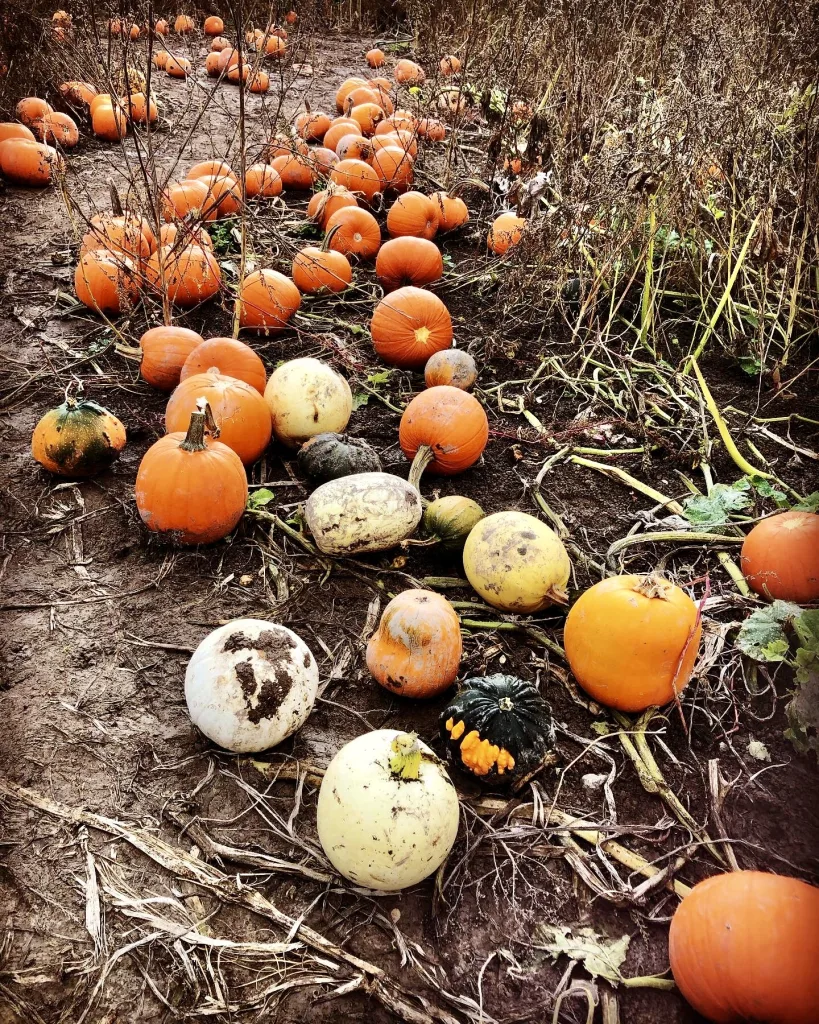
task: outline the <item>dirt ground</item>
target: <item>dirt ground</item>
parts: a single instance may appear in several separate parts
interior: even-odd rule
[[[150,321],[142,308],[122,324],[122,341],[71,300],[75,242],[59,191],[30,192],[6,186],[0,193],[0,339],[5,409],[0,419],[3,516],[0,778],[149,833],[219,867],[349,952],[368,960],[457,1019],[545,1022],[569,960],[553,963],[541,948],[540,924],[587,926],[611,938],[631,936],[624,976],[658,975],[667,969],[667,925],[677,899],[662,887],[634,902],[610,869],[635,885],[642,879],[582,848],[611,888],[608,900],[582,883],[557,832],[514,818],[486,823],[468,809],[439,894],[430,881],[393,897],[357,894],[341,883],[241,864],[208,851],[206,839],[327,871],[316,846],[313,782],[274,781],[264,762],[325,766],[339,746],[369,727],[411,727],[435,747],[441,700],[415,704],[389,696],[365,672],[363,639],[378,602],[428,576],[463,577],[460,563],[433,552],[366,558],[364,568],[337,566],[328,577],[293,541],[247,518],[229,541],[199,550],[170,549],[149,538],[136,513],[132,488],[142,454],[163,432],[164,396],[140,380],[132,347]],[[184,943],[156,921],[205,922],[200,934],[242,942],[282,942],[287,931],[158,867],[121,838],[44,814],[9,795],[0,810],[0,1022],[156,1022],[193,1017],[311,1022],[396,1019],[364,991],[334,991],[355,976],[345,967],[321,965],[304,949],[254,959],[247,951]],[[688,689],[683,705],[687,734],[676,712],[653,724],[659,766],[694,818],[717,834],[706,764],[716,758],[729,788],[721,820],[740,865],[816,878],[819,837],[816,766],[783,739],[789,678],[759,676],[756,692],[729,644]],[[621,843],[661,866],[683,853],[678,877],[689,885],[718,867],[657,797],[644,791],[616,736],[601,738],[592,725],[611,720],[580,705],[566,686],[562,663],[518,630],[474,627],[465,632],[462,677],[500,670],[538,681],[558,723],[559,765],[538,783],[546,803],[600,824]],[[217,751],[190,725],[182,685],[188,656],[211,628],[236,617],[270,618],[295,630],[311,647],[322,671],[321,699],[301,733],[258,762]],[[425,482],[426,489],[472,496],[489,512],[513,507],[537,514],[530,487],[545,459],[577,435],[581,398],[554,378],[534,391],[533,408],[545,434],[487,394],[491,436],[482,464],[455,480]],[[33,425],[74,379],[125,422],[129,442],[116,467],[91,482],[60,482],[36,466],[29,449]],[[544,479],[542,492],[584,550],[598,558],[631,528],[649,500],[595,471],[559,460]],[[364,331],[373,300],[365,295],[344,303],[306,302],[294,330],[253,344],[268,366],[298,354],[320,354],[338,365],[359,395],[378,366]],[[542,358],[567,352],[565,340],[518,338],[489,298],[451,290],[446,278],[438,290],[453,309],[457,340],[479,358],[481,388],[531,378]],[[772,416],[798,411],[817,419],[816,378],[793,368],[779,397],[724,358],[703,363],[719,403]],[[375,444],[388,471],[406,475],[393,409],[422,385],[419,377],[396,371],[354,412],[349,431]],[[120,150],[84,136],[70,163],[68,187],[83,209],[108,208],[109,178],[122,187]],[[296,82],[315,108],[332,109],[334,91],[369,41],[336,37],[302,56],[315,73]],[[667,565],[702,598],[707,572],[718,625],[740,620],[742,609],[712,551],[686,546]],[[184,147],[180,167],[226,153],[239,93],[225,84]],[[307,198],[287,205],[253,209],[253,231],[268,264],[286,270],[300,239],[293,225]],[[689,1024],[698,1019],[676,992],[619,988],[620,1019],[629,1024]],[[272,446],[250,478],[271,488],[283,519],[308,496],[290,455]],[[691,471],[691,451],[665,446],[648,456],[624,456],[616,464],[665,492],[682,493],[675,470]],[[816,464],[764,439],[756,442],[792,486],[806,493],[816,488]],[[445,248],[463,276],[483,269],[485,209],[473,206],[475,230]],[[197,48],[197,82],[155,81],[166,116],[181,113],[192,90],[210,89]],[[177,320],[210,336],[229,333],[230,307],[212,304]],[[274,98],[246,98],[254,140],[262,141]],[[89,876],[100,884],[102,915],[95,942],[86,918]],[[638,546],[627,553],[629,569],[643,572],[667,551]],[[180,131],[163,135],[158,163],[169,172],[179,153]],[[816,429],[793,423],[791,442],[816,450]],[[735,467],[716,449],[713,462],[716,480],[735,480]],[[559,643],[561,611],[534,620]],[[613,808],[593,778],[613,768]],[[631,440],[643,436],[636,416],[612,425]],[[585,1020],[583,1002],[565,1001],[561,1020]],[[771,760],[756,761],[747,749],[751,739],[764,742]],[[580,590],[596,579],[577,563],[572,588]],[[475,596],[463,586],[445,592],[460,602]],[[474,797],[477,787],[458,776],[459,790]],[[359,282],[372,292],[372,273],[361,272]]]

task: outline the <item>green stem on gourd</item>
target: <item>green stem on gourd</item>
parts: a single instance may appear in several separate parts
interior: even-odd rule
[[[392,774],[404,780],[418,780],[421,761],[421,752],[416,733],[399,733],[391,743],[392,754],[389,761],[390,770]]]
[[[420,494],[420,480],[425,470],[434,457],[433,449],[428,445],[420,445],[414,458],[409,473],[408,481]]]
[[[191,452],[206,450],[205,435],[206,430],[214,439],[219,437],[219,429],[214,418],[209,404],[205,398],[199,398],[196,404],[196,410],[192,412],[186,436],[179,446],[183,450]]]
[[[343,225],[341,224],[335,224],[327,233],[322,244],[321,249],[322,252],[328,252],[330,242],[336,233],[340,230]]]

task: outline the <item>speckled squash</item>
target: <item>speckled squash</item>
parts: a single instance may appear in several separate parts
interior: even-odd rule
[[[63,404],[45,414],[35,427],[32,438],[32,453],[37,462],[51,472],[60,476],[86,478],[94,476],[106,469],[117,459],[126,442],[126,431],[121,421],[107,410],[94,402],[67,398]]]

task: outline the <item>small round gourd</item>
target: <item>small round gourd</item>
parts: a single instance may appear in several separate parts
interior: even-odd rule
[[[748,534],[743,544],[741,554],[741,568],[749,584],[755,592],[770,599],[779,599],[803,604],[819,600],[819,515],[808,511],[793,509],[761,520]]]
[[[344,431],[352,411],[352,393],[346,380],[329,365],[311,357],[305,357],[288,361],[276,369],[268,381],[265,391],[265,399],[271,411],[274,435],[282,443],[292,448],[318,434]]]
[[[239,619],[215,629],[200,643],[186,668],[185,696],[191,720],[209,739],[223,748],[237,752],[259,752],[278,745],[302,726],[312,710],[318,689],[319,673],[313,654],[299,636],[282,625],[259,619]]]
[[[302,445],[298,454],[298,466],[309,479],[318,484],[357,473],[368,472],[380,472],[382,468],[379,456],[365,440],[342,434],[328,432],[316,435]]]
[[[413,735],[387,729],[368,732],[342,747],[328,766],[320,790],[317,808],[317,832],[325,854],[339,872],[355,884],[382,891],[396,891],[416,884],[436,871],[448,855],[456,839],[459,820],[458,797],[443,764],[430,749]]]
[[[429,539],[439,543],[442,549],[451,552],[461,552],[471,531],[485,516],[483,509],[474,501],[468,498],[456,495],[452,495],[439,498],[433,501],[426,507],[422,522],[423,532]]]
[[[32,438],[32,453],[37,462],[51,472],[61,476],[83,478],[91,477],[108,468],[119,456],[126,443],[125,428],[120,420],[103,407],[91,401],[67,398],[62,405],[47,412],[36,425]]]
[[[477,368],[474,358],[468,353],[461,349],[449,348],[434,353],[427,362],[424,369],[425,384],[429,387],[448,385],[467,391],[471,390],[477,378]]]
[[[486,782],[511,781],[525,777],[542,765],[553,750],[555,735],[554,724],[549,707],[536,688],[530,683],[510,675],[494,674],[466,680],[440,716],[441,735],[447,745],[447,753],[451,761]]]

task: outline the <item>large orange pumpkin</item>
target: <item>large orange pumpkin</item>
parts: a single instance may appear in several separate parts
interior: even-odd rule
[[[26,126],[20,123],[14,122],[0,122],[0,143],[12,139],[20,139],[31,142],[37,141],[32,131]]]
[[[325,228],[328,233],[334,232],[329,242],[329,248],[349,256],[354,256],[360,259],[369,259],[376,255],[381,245],[381,229],[375,218],[371,213],[356,206],[338,209],[326,221]]]
[[[124,256],[114,255],[103,250],[92,250],[81,255],[74,276],[75,291],[78,299],[89,308],[98,312],[119,313],[128,310],[137,301],[138,289],[135,279],[135,269],[130,259]]]
[[[407,286],[398,289],[382,300],[375,309],[370,325],[370,329],[375,349],[381,358],[392,365],[406,369],[421,369],[434,352],[447,348],[452,344],[453,330],[449,311],[440,298],[428,291],[412,286]]]
[[[239,522],[246,506],[248,493],[246,473],[240,459],[233,450],[221,442],[205,435],[205,424],[210,412],[204,404],[191,415],[187,433],[180,432],[166,435],[149,448],[141,462],[135,484],[136,504],[141,517],[148,529],[179,543],[190,545],[213,542],[227,536]]]
[[[205,221],[209,222],[238,213],[241,208],[241,189],[237,181],[233,176],[215,175],[205,175],[194,180],[200,181],[207,186],[207,194],[202,209],[202,216]]]
[[[402,148],[390,145],[378,150],[373,157],[372,165],[378,176],[381,191],[395,193],[405,192],[413,182],[414,176],[413,161],[409,153]]]
[[[118,418],[94,402],[67,397],[62,405],[47,412],[36,425],[32,438],[32,453],[37,462],[53,473],[66,477],[88,478],[108,468],[124,448],[126,440],[125,428]]]
[[[394,78],[398,83],[411,85],[420,83],[424,81],[426,76],[421,66],[415,62],[406,58],[397,61],[394,71]]]
[[[742,546],[741,557],[742,572],[755,592],[766,597],[794,602],[802,604],[819,600],[819,515],[808,511],[790,510],[772,516],[759,522],[748,534]]]
[[[63,159],[55,149],[47,145],[21,138],[8,138],[0,144],[0,170],[8,179],[16,184],[33,187],[43,187],[51,181],[53,171],[61,169],[64,165]]]
[[[304,156],[296,153],[288,153],[288,154],[275,157],[269,165],[280,175],[284,190],[307,191],[313,186],[316,179],[315,170]]]
[[[409,236],[391,239],[382,245],[377,256],[375,268],[378,279],[387,292],[406,285],[422,287],[440,279],[443,273],[443,261],[441,253],[435,243],[426,239]]]
[[[240,324],[242,328],[260,331],[266,334],[275,334],[285,329],[289,320],[301,305],[301,296],[298,289],[291,279],[272,269],[260,269],[246,276],[240,290]]]
[[[429,388],[416,395],[403,412],[399,428],[399,444],[405,456],[413,461],[409,482],[417,486],[421,474],[428,465],[431,472],[443,475],[455,475],[476,464],[486,446],[489,432],[487,416],[482,406],[474,396],[458,388],[442,385]]]
[[[184,381],[191,376],[204,373],[215,367],[222,376],[231,377],[246,383],[263,395],[267,382],[266,371],[261,359],[250,347],[241,341],[224,337],[213,337],[202,342],[192,350],[182,367],[180,379]]]
[[[342,137],[335,147],[336,154],[342,162],[353,160],[368,163],[372,158],[374,152],[371,140],[367,139],[359,132],[351,132]]]
[[[245,176],[245,190],[248,198],[273,198],[281,193],[283,185],[280,175],[267,163],[258,163],[248,167]]]
[[[335,98],[336,106],[339,112],[344,110],[347,98],[352,91],[361,86],[366,86],[367,82],[364,78],[358,77],[352,77],[345,80],[338,89]]]
[[[95,135],[106,141],[118,141],[126,136],[128,128],[127,119],[124,111],[119,105],[115,106],[109,101],[103,100],[93,108],[92,117],[92,127]]]
[[[268,446],[272,435],[272,417],[267,404],[259,391],[244,381],[220,374],[215,368],[204,373],[192,375],[182,380],[169,399],[165,415],[166,430],[170,433],[181,430],[196,409],[198,400],[204,397],[210,406],[220,431],[220,440],[234,451],[246,466],[258,460]]]
[[[37,124],[37,131],[40,141],[54,145],[58,145],[66,149],[74,148],[79,140],[79,131],[76,123],[68,114],[60,112],[52,112],[45,115]]]
[[[19,121],[31,129],[47,114],[52,112],[51,106],[43,99],[36,97],[26,97],[18,102],[15,109],[15,113]]]
[[[340,141],[349,135],[357,135],[361,136],[360,126],[350,118],[337,118],[332,122],[330,127],[325,134],[323,140],[323,146],[337,152]]]
[[[191,17],[180,13],[175,20],[174,29],[178,34],[187,34],[192,33],[195,29],[195,23]]]
[[[94,250],[104,250],[110,255],[125,255],[140,259],[148,258],[155,248],[153,234],[148,235],[144,230],[141,219],[133,215],[126,216],[107,216],[95,218],[89,225],[89,230],[82,236],[80,254]]]
[[[596,584],[583,593],[570,610],[564,626],[564,644],[566,655],[575,678],[592,698],[602,704],[627,712],[641,711],[651,706],[667,704],[683,691],[690,678],[697,655],[702,628],[697,606],[683,590],[659,576],[626,575],[611,577]]]
[[[370,165],[359,159],[343,159],[335,165],[330,173],[330,178],[332,182],[345,188],[355,195],[363,195],[365,199],[370,200],[382,188],[378,174]]]
[[[171,326],[160,326],[149,330],[141,336],[139,343],[142,353],[140,373],[147,382],[164,391],[170,391],[178,385],[182,369],[189,355],[204,342],[202,336],[189,329]]]
[[[331,126],[331,119],[327,114],[317,111],[305,110],[297,116],[294,122],[295,131],[301,138],[307,141],[321,141]]]
[[[395,200],[387,215],[387,230],[392,237],[416,236],[430,240],[436,235],[439,227],[439,213],[435,202],[421,192],[409,191]]]
[[[735,871],[706,879],[695,886],[678,907],[670,925],[669,954],[674,979],[683,996],[699,1014],[716,1024],[741,1024],[752,1021],[761,1024],[817,1024],[816,968],[819,961],[819,889],[795,878],[754,871]]]
[[[204,34],[210,37],[220,37],[224,30],[224,24],[223,19],[217,16],[210,16],[205,19],[203,29],[204,27]]]
[[[461,227],[469,222],[469,212],[463,199],[443,191],[432,193],[431,199],[435,205],[438,213],[439,229],[443,232],[451,231]]]
[[[167,295],[171,302],[183,308],[190,308],[210,299],[218,293],[221,285],[221,269],[215,253],[209,247],[190,244],[178,249],[166,248],[153,253],[146,263],[145,274],[148,283],[159,292]]]
[[[456,678],[462,653],[462,643],[459,618],[449,601],[434,592],[420,589],[404,591],[388,603],[382,615],[378,628],[369,641],[366,654],[367,667],[372,675],[385,689],[402,696],[414,698],[430,698],[438,695],[450,687]]]

